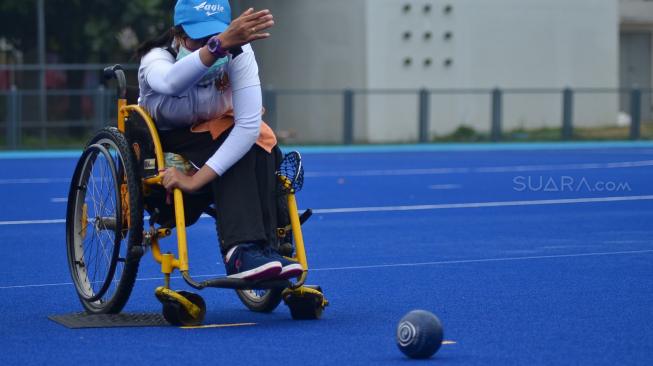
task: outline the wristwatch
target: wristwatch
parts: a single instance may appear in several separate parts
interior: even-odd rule
[[[209,52],[215,56],[215,57],[220,58],[226,57],[229,53],[226,49],[222,48],[222,43],[218,36],[217,35],[212,37],[211,37],[207,43],[207,48]]]

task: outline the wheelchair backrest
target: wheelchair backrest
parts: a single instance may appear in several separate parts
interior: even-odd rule
[[[127,104],[138,104],[139,92],[139,87],[137,86],[127,86],[126,91],[126,96]]]
[[[143,178],[151,177],[157,175],[157,168],[154,144],[153,140],[145,121],[143,119],[138,113],[130,113],[125,124],[125,137],[132,148],[134,152],[140,172]]]

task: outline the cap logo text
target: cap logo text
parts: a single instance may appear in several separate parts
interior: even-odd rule
[[[205,11],[206,15],[209,16],[213,15],[217,13],[222,13],[225,11],[225,7],[223,5],[217,4],[207,4],[207,1],[205,1],[200,4],[194,7],[197,11]]]

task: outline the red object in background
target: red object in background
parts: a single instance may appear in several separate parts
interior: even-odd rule
[[[46,70],[45,75],[46,89],[61,89],[66,87],[67,79],[66,72],[61,70]]]
[[[0,71],[0,90],[8,90],[10,87],[10,77],[8,69],[3,71]]]

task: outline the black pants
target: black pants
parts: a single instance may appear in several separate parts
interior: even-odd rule
[[[276,228],[287,224],[288,218],[279,214],[285,211],[278,187],[278,181],[275,174],[283,155],[276,145],[271,154],[255,144],[238,162],[210,184],[214,203],[217,212],[216,227],[220,241],[220,247],[223,254],[235,245],[243,243],[255,243],[265,246],[269,245],[277,246]],[[161,131],[160,136],[164,151],[176,153],[183,156],[198,167],[202,167],[226,139],[230,131],[223,133],[217,140],[213,140],[209,132],[195,133],[186,128],[169,131]]]

